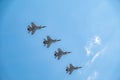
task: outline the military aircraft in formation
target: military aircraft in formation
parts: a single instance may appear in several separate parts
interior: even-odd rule
[[[64,55],[71,53],[71,52],[64,51],[59,48],[58,49],[58,53],[56,50],[54,54],[55,58],[59,59],[58,60]]]
[[[29,34],[31,31],[31,35],[33,35],[36,31],[37,30],[47,27],[45,26],[40,26],[42,25],[38,26],[33,22],[31,22],[31,27],[29,24],[27,29]]]
[[[31,31],[31,35],[33,35],[36,31],[37,30],[47,27],[45,26],[40,26],[42,25],[38,26],[34,24],[36,23],[32,22],[31,23],[31,27],[29,24],[27,29],[29,34]],[[44,46],[47,46],[48,49],[51,45],[51,44],[62,40],[58,39],[53,39],[49,36],[48,35],[46,40],[45,38],[43,42]],[[56,59],[57,57],[58,61],[62,56],[68,54],[72,52],[70,52],[64,51],[59,48],[58,47],[58,51],[55,51],[54,55]],[[70,75],[73,71],[83,67],[79,66],[81,67],[76,67],[71,64],[69,64],[69,67],[66,67],[66,73],[68,73]]]
[[[47,46],[48,49],[51,45],[51,44],[62,40],[58,39],[57,41],[57,39],[53,39],[49,36],[48,35],[46,40],[45,38],[43,42],[44,46]]]
[[[79,66],[81,67],[76,67],[71,64],[69,64],[69,67],[66,67],[66,74],[67,72],[70,76],[71,74],[74,70],[76,70],[83,67]]]

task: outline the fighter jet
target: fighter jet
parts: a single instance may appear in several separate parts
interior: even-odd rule
[[[62,40],[58,39],[57,41],[57,39],[53,39],[49,36],[47,36],[47,41],[45,38],[43,42],[44,46],[47,46],[48,49],[51,45],[51,44]]]
[[[33,35],[36,31],[37,30],[42,29],[40,28],[45,28],[47,26],[40,26],[42,25],[38,26],[33,22],[31,22],[31,27],[29,24],[27,29],[29,34],[31,31],[31,35]]]
[[[75,67],[71,64],[69,64],[69,67],[66,67],[66,74],[67,72],[70,76],[71,74],[74,70],[80,69],[78,68],[83,68],[81,66],[79,67]]]
[[[71,53],[72,52],[62,51],[59,47],[58,49],[58,53],[56,50],[54,54],[55,58],[59,59],[58,60],[64,55]]]

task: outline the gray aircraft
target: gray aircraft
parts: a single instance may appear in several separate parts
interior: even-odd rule
[[[69,64],[69,67],[66,67],[66,74],[67,72],[70,76],[71,74],[74,70],[76,70],[83,67],[79,66],[81,67],[76,67],[71,64]]]
[[[43,42],[44,46],[47,46],[48,49],[51,45],[51,44],[62,40],[58,39],[57,41],[57,39],[53,39],[49,36],[47,36],[47,41],[45,38]]]
[[[42,25],[38,26],[33,22],[31,22],[31,27],[29,24],[27,29],[29,34],[31,31],[31,35],[33,35],[36,31],[37,30],[42,29],[40,28],[45,28],[47,26],[40,26]]]
[[[58,53],[56,50],[54,54],[55,58],[59,59],[58,60],[64,55],[71,53],[72,52],[62,51],[59,47],[58,49]]]

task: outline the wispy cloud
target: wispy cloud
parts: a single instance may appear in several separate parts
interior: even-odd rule
[[[101,38],[99,36],[95,36],[94,41],[95,44],[100,45],[101,43]]]
[[[94,71],[93,74],[87,77],[87,80],[96,80],[99,74],[97,71]]]
[[[94,54],[94,50],[92,49],[95,49],[96,45],[99,46],[101,45],[101,38],[97,35],[98,36],[94,36],[89,42],[88,40],[88,43],[85,47],[85,49],[87,56],[93,55]]]
[[[87,60],[87,61],[84,67],[87,68],[83,71],[85,72],[89,69],[90,69],[91,66],[96,60],[97,59],[102,55],[104,54],[107,48],[107,46],[105,46],[105,47],[96,53],[90,58],[92,59]],[[88,78],[88,80],[91,80],[91,78]]]
[[[102,54],[104,53],[105,49],[105,48],[95,54],[92,59],[91,62],[92,63]]]
[[[100,52],[99,52],[97,53],[93,56],[93,57],[91,61],[93,63],[96,59],[96,58],[100,56]]]
[[[91,53],[91,52],[90,48],[86,47],[85,48],[87,55],[88,57]]]

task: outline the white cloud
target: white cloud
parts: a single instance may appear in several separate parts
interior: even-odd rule
[[[104,48],[95,54],[91,57],[90,56],[91,60],[90,58],[86,63],[84,67],[87,68],[83,71],[87,71],[95,61],[97,58],[104,54],[106,49],[107,49],[107,46],[104,47]],[[90,80],[92,79],[88,77],[88,80]]]
[[[85,49],[87,56],[88,56],[92,55],[92,51],[91,50],[93,46],[93,42],[91,41],[90,40],[88,44],[85,48]]]
[[[89,41],[88,42],[88,43],[85,48],[85,49],[87,56],[93,55],[94,53],[94,49],[96,48],[96,44],[97,46],[101,44],[101,38],[99,36],[95,36]]]
[[[101,40],[99,36],[95,36],[94,41],[94,43],[100,45],[101,44]]]
[[[99,52],[97,53],[93,56],[93,57],[91,61],[93,63],[96,59],[96,58],[100,56],[100,52]]]
[[[105,48],[95,54],[92,59],[91,62],[92,64],[103,52],[104,54],[105,49]]]
[[[96,80],[98,76],[98,72],[96,71],[94,71],[92,75],[88,76],[87,80]]]
[[[85,49],[88,57],[91,53],[90,48],[85,48]]]

